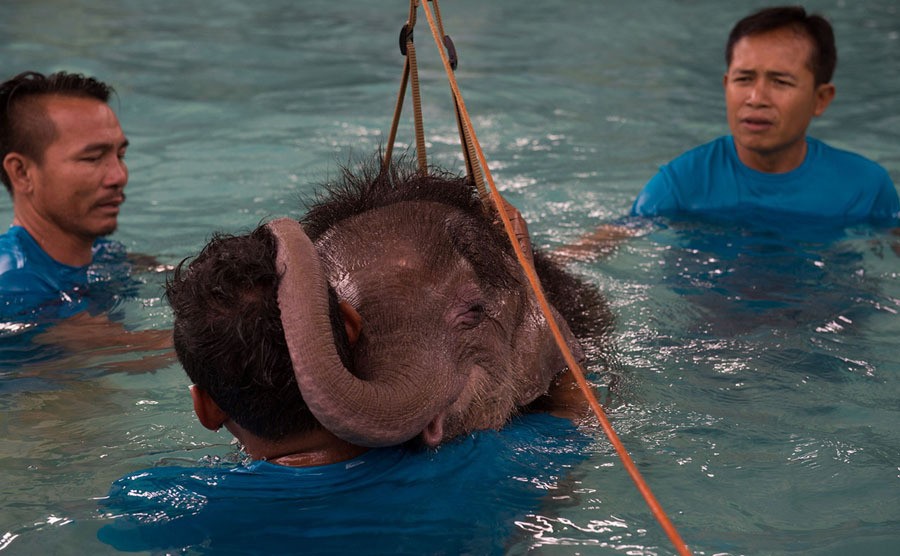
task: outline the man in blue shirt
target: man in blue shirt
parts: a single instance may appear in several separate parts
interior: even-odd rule
[[[13,207],[13,224],[0,238],[0,322],[14,324],[1,347],[10,350],[12,358],[0,357],[3,365],[20,366],[18,358],[33,341],[40,347],[51,344],[73,354],[100,347],[109,355],[142,349],[167,350],[157,356],[119,362],[124,369],[143,370],[171,360],[171,332],[164,330],[131,331],[104,315],[135,282],[130,277],[135,262],[120,243],[104,238],[115,231],[129,173],[123,159],[129,143],[107,101],[114,89],[94,78],[63,72],[47,75],[26,71],[0,84],[0,177],[11,196]]]
[[[503,554],[519,522],[538,509],[546,492],[561,489],[565,499],[572,500],[559,479],[586,457],[591,440],[566,419],[536,412],[518,417],[507,428],[462,435],[434,450],[423,450],[424,432],[408,444],[369,449],[338,437],[317,419],[298,383],[293,357],[312,359],[309,343],[326,336],[344,367],[353,368],[353,348],[361,342],[362,316],[329,288],[328,316],[319,323],[326,329],[297,350],[298,333],[284,315],[304,314],[293,287],[285,288],[284,281],[299,278],[289,270],[278,270],[278,264],[295,265],[297,260],[279,257],[280,250],[314,250],[312,242],[297,242],[283,222],[276,229],[265,225],[244,236],[216,236],[190,264],[181,263],[167,284],[167,296],[175,317],[175,343],[181,365],[192,381],[191,392],[196,417],[205,428],[231,432],[252,462],[211,468],[158,467],[133,473],[116,481],[101,505],[108,523],[97,533],[100,540],[121,550],[231,551],[241,554],[303,553],[308,554]],[[325,286],[325,277],[306,264],[303,293]],[[241,525],[250,515],[265,533],[248,535]],[[384,411],[389,400],[371,401]],[[474,400],[458,404],[494,403]]]
[[[12,228],[0,237],[0,287],[4,315],[23,314],[49,307],[61,308],[62,314],[77,312],[89,281],[89,267],[93,262],[124,258],[124,247],[102,238],[116,230],[120,205],[124,202],[128,173],[124,158],[128,143],[116,116],[107,103],[113,88],[93,78],[61,72],[46,76],[33,72],[24,72],[0,85],[0,177],[12,197],[14,217]]]
[[[829,23],[819,15],[808,15],[801,6],[764,9],[739,21],[730,33],[726,49],[727,71],[723,78],[728,122],[732,133],[683,154],[660,169],[635,200],[631,213],[646,216],[681,213],[742,212],[783,212],[850,222],[896,218],[900,209],[896,190],[885,168],[861,156],[837,149],[805,135],[811,120],[824,112],[836,94],[831,80],[837,58],[833,32]]]

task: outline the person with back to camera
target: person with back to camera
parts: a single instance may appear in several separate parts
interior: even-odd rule
[[[302,545],[305,553],[498,554],[517,531],[517,518],[535,511],[544,500],[547,487],[585,457],[591,438],[575,425],[588,407],[549,342],[546,323],[532,317],[531,300],[520,280],[498,280],[492,271],[519,277],[509,246],[494,241],[501,232],[467,183],[411,171],[353,175],[333,191],[337,200],[312,208],[303,223],[281,217],[240,236],[217,234],[194,259],[180,263],[166,284],[166,297],[173,310],[175,351],[190,381],[194,412],[201,425],[212,430],[226,429],[241,445],[243,464],[198,467],[160,466],[133,472],[115,481],[99,504],[107,523],[97,533],[101,541],[122,550],[177,550],[195,546],[226,547],[238,553],[279,553]],[[368,234],[375,227],[412,240],[413,245],[390,240],[359,248],[357,232]],[[568,289],[582,283],[546,273],[545,286],[569,299],[588,300]],[[247,535],[242,524],[249,510],[266,528],[266,535]],[[342,283],[331,285],[332,271],[352,258],[355,270]],[[579,309],[601,318],[596,325],[606,330],[605,310],[596,313],[578,302]],[[398,294],[412,309],[378,301]],[[520,219],[517,240],[527,246],[527,229]],[[477,306],[460,297],[479,291]],[[484,251],[470,248],[474,243],[490,246]],[[432,198],[424,204],[406,198]],[[421,235],[408,234],[411,223]]]
[[[645,216],[756,210],[798,214],[820,218],[842,219],[846,222],[895,219],[900,211],[897,192],[885,168],[857,154],[834,148],[805,134],[812,118],[822,115],[836,94],[831,81],[837,57],[832,26],[820,15],[808,15],[803,7],[772,7],[743,18],[731,29],[726,48],[727,70],[723,78],[727,117],[731,133],[688,151],[662,167],[635,199],[631,214]]]

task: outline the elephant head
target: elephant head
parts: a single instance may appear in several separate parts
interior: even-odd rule
[[[395,445],[417,437],[432,446],[472,430],[501,427],[512,415],[544,393],[565,364],[520,267],[489,218],[477,209],[415,196],[343,214],[328,226],[307,225],[319,231],[314,243],[299,224],[286,218],[268,224],[278,243],[277,265],[281,276],[278,294],[284,328],[298,384],[307,405],[324,427],[349,442],[365,446]],[[343,366],[331,339],[327,293],[328,284],[362,316],[362,332],[353,349],[353,369]],[[578,356],[581,348],[558,313],[553,314]],[[442,184],[453,190],[455,181]]]

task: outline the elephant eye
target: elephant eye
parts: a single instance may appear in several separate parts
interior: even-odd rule
[[[484,320],[486,313],[486,309],[484,303],[473,303],[459,316],[458,323],[462,328],[473,328],[479,325]]]

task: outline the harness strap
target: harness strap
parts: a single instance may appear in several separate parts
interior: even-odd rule
[[[420,0],[411,0],[408,18],[401,30],[399,42],[401,52],[405,57],[404,67],[390,131],[384,157],[384,167],[391,163],[393,149],[405,98],[406,89],[411,82],[417,159],[419,171],[423,173],[427,172],[427,157],[421,103],[421,96],[413,33],[417,15],[417,8]],[[458,98],[454,95],[453,100],[459,136],[466,168],[466,174],[469,181],[475,185],[486,208],[491,206],[488,193],[484,183],[484,177],[472,140],[472,134],[462,115]],[[444,31],[438,0],[426,0],[434,5],[434,16],[439,34],[442,38],[442,43],[438,45],[442,52],[447,57],[452,70],[456,69],[458,62],[456,50],[452,40]]]
[[[427,170],[427,158],[421,102],[420,84],[414,43],[412,39],[412,33],[410,33],[407,45],[407,59],[409,60],[415,129],[416,149],[419,171],[424,174]]]
[[[387,168],[392,159],[393,144],[395,143],[398,126],[409,78],[410,70],[409,58],[405,58],[404,66],[399,93],[396,103],[394,114],[384,155],[383,163],[383,167]],[[401,32],[401,44],[405,46],[405,39]]]

